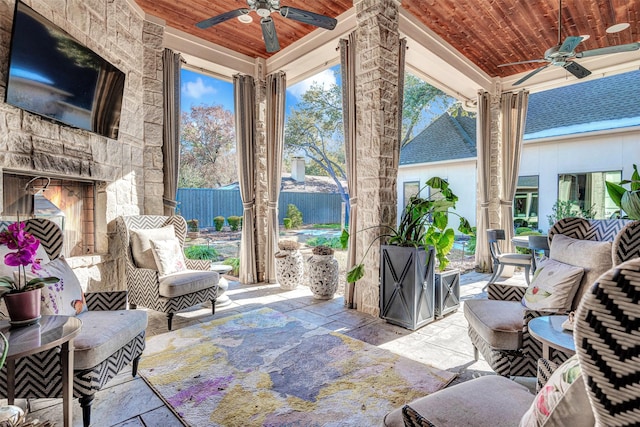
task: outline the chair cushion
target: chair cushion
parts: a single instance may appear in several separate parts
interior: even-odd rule
[[[523,265],[523,266],[531,264],[531,254],[506,253],[498,256],[499,262],[507,264],[518,265]]]
[[[147,328],[147,312],[139,310],[118,310],[116,311],[87,311],[77,316],[83,323],[80,333],[74,340],[74,370],[90,369],[99,364],[128,343]]]
[[[504,377],[493,375],[488,375],[450,387],[414,401],[408,404],[413,409],[436,426],[479,427],[490,426],[494,427],[503,426],[516,426],[530,405],[534,397],[527,388]],[[389,427],[404,427],[401,407],[385,415],[383,425]]]
[[[464,304],[464,314],[469,324],[469,327],[474,329],[481,337],[493,347],[497,349],[510,350],[516,350],[522,347],[522,333],[525,307],[518,301],[507,301],[479,299],[477,300],[467,300]]]
[[[157,240],[151,239],[150,241],[152,252],[158,268],[159,275],[163,276],[182,271],[187,269],[183,252],[183,251],[177,238],[171,238],[173,239],[161,240]]]
[[[129,228],[130,236],[130,242],[133,259],[137,267],[155,270],[159,270],[152,252],[150,240],[164,240],[176,238],[174,226],[171,224],[161,228],[139,229]]]
[[[557,369],[538,393],[530,407],[521,419],[520,426],[525,427],[552,426],[593,426],[596,422],[588,398],[585,384],[577,356],[572,356]]]
[[[532,280],[522,300],[523,305],[532,310],[564,313],[570,310],[574,296],[584,273],[584,269],[550,259],[545,259],[540,262]]]
[[[159,278],[159,292],[162,297],[171,298],[188,294],[212,287],[217,285],[219,278],[219,274],[213,271],[195,270],[187,270],[178,272],[165,276]]]
[[[583,268],[584,274],[581,281],[572,303],[572,310],[576,309],[584,293],[600,276],[613,267],[612,248],[612,242],[608,241],[595,241],[574,239],[570,237],[560,234],[555,234],[551,243],[550,254],[550,258],[560,262]]]
[[[59,315],[74,316],[87,310],[87,307],[83,290],[77,277],[64,258],[60,257],[42,266],[42,268],[35,273],[27,272],[27,280],[31,280],[35,277],[55,277],[60,279],[58,283],[45,285],[42,289],[41,294],[41,313],[47,315]]]

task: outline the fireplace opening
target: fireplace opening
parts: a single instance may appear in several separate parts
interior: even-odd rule
[[[3,220],[25,219],[35,217],[49,219],[59,225],[64,235],[63,255],[67,257],[78,256],[95,253],[95,226],[94,217],[95,195],[95,183],[91,181],[69,180],[51,177],[8,173],[3,173],[3,208],[2,212]]]

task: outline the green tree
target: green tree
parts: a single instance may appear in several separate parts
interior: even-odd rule
[[[204,187],[213,188],[228,184],[237,179],[237,173],[235,143],[235,127],[234,116],[232,112],[224,109],[221,105],[201,105],[192,107],[190,111],[182,113],[181,118],[180,136],[181,142],[181,161],[178,187]]]
[[[345,165],[344,140],[342,129],[342,112],[341,89],[337,84],[331,84],[327,89],[322,85],[314,83],[302,96],[296,107],[291,112],[285,125],[285,150],[288,155],[303,153],[312,163],[306,168],[309,174],[330,176],[336,184],[343,200],[347,200],[346,193],[341,181],[346,180]]]
[[[405,145],[415,136],[414,131],[424,116],[424,112],[430,112],[436,114],[449,108],[457,101],[455,99],[447,95],[439,89],[411,74],[406,72],[404,82],[404,95],[402,125],[402,133],[401,148]]]

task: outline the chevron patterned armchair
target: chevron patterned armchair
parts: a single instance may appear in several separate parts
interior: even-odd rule
[[[76,315],[82,322],[82,329],[74,340],[73,394],[79,399],[82,409],[84,426],[90,426],[91,406],[95,394],[125,367],[132,362],[132,376],[136,376],[138,363],[145,346],[145,331],[147,324],[147,312],[126,310],[127,298],[126,290],[112,292],[97,292],[85,294],[88,310]],[[15,371],[17,376],[15,394],[15,398],[49,398],[62,396],[62,375],[59,362],[61,347],[56,348],[18,359]],[[25,229],[40,240],[42,246],[52,261],[61,256],[63,236],[59,226],[46,219],[36,218],[25,221]],[[6,366],[0,373],[0,395],[7,396]]]
[[[542,355],[541,343],[529,335],[528,322],[538,316],[563,313],[530,310],[522,302],[527,287],[493,283],[488,286],[488,299],[469,300],[464,303],[464,314],[469,324],[468,333],[473,345],[476,361],[479,351],[495,372],[504,376],[536,376],[537,361]],[[601,274],[624,261],[640,257],[640,221],[618,220],[588,220],[580,218],[566,218],[556,222],[549,232],[550,250],[550,258],[559,262],[582,268],[584,272],[568,311],[575,310],[582,296]],[[550,355],[552,362],[560,363],[567,359],[568,355],[552,348]],[[554,245],[553,240],[556,235],[563,235],[571,238],[567,247],[559,245],[560,240]],[[575,243],[573,251],[570,245]]]
[[[141,242],[145,237],[137,237],[141,235],[146,236],[146,246],[150,245],[154,235],[159,239],[168,239],[167,232],[177,241],[182,252],[187,230],[186,220],[180,216],[135,215],[118,217],[116,221],[117,235],[126,254],[126,279],[130,307],[135,309],[138,305],[167,314],[168,330],[172,329],[173,313],[211,300],[212,314],[215,314],[215,303],[218,294],[219,274],[211,269],[211,261],[185,259],[186,269],[169,274],[161,274],[156,260],[152,257],[141,266],[140,262],[144,251],[151,253],[151,249],[145,247],[145,243]],[[136,250],[140,256],[136,258]]]
[[[543,359],[539,359],[538,392],[535,397],[525,386],[499,375],[488,375],[458,384],[413,401],[387,414],[383,422],[384,427],[461,426],[487,427],[504,426],[638,426],[640,419],[640,360],[637,353],[640,346],[640,308],[638,301],[640,294],[640,258],[636,257],[611,269],[589,285],[577,309],[573,335],[577,354],[560,366]]]

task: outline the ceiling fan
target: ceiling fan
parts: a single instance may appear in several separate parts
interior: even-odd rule
[[[254,11],[261,17],[260,21],[267,52],[275,52],[281,49],[277,36],[274,22],[270,16],[272,12],[278,12],[282,17],[323,28],[330,30],[334,29],[337,23],[336,19],[308,11],[286,6],[280,6],[280,0],[247,0],[248,8],[243,8],[227,12],[207,19],[196,24],[198,28],[205,29],[236,17],[240,17]]]
[[[562,67],[579,79],[586,77],[592,73],[589,70],[577,63],[575,59],[622,52],[632,51],[640,49],[640,42],[621,45],[604,47],[580,52],[575,52],[576,47],[589,36],[571,36],[567,37],[562,41],[561,25],[562,21],[562,1],[560,0],[558,15],[558,44],[548,49],[544,54],[545,58],[521,61],[498,65],[500,67],[529,63],[546,63],[546,64],[532,71],[514,83],[513,86],[519,85],[551,65]]]

